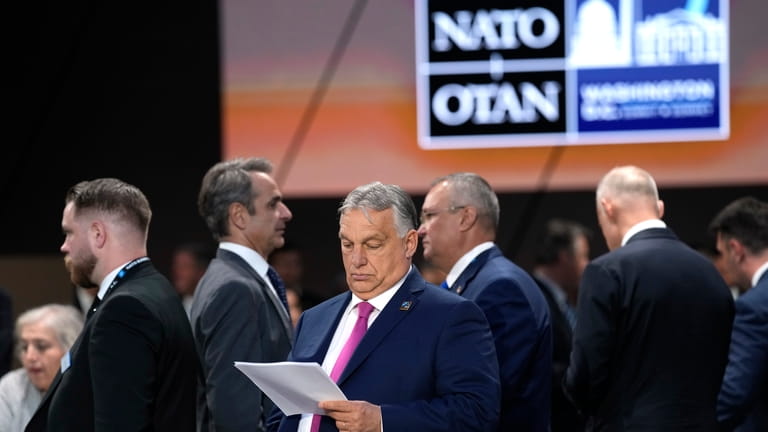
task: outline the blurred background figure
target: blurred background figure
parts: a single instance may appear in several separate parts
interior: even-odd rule
[[[286,290],[286,296],[288,305],[289,313],[293,327],[295,328],[302,313],[304,309],[301,302],[301,296],[294,289],[288,288]]]
[[[22,431],[36,409],[60,367],[61,358],[69,349],[77,338],[83,327],[83,317],[81,312],[71,305],[48,304],[24,312],[17,320],[15,333],[19,358],[22,367],[5,374],[0,381],[0,431]]]
[[[86,288],[74,285],[73,286],[73,301],[72,303],[74,307],[80,310],[84,317],[86,316],[88,311],[91,307],[96,297],[98,291],[98,287],[90,287]]]
[[[587,228],[575,222],[562,219],[552,219],[547,224],[544,232],[540,235],[533,276],[545,297],[549,306],[553,340],[551,432],[584,431],[585,421],[565,395],[561,384],[570,359],[573,330],[576,322],[575,314],[579,283],[583,272],[589,261],[589,239],[592,233]]]
[[[304,281],[305,270],[304,261],[304,256],[301,248],[295,243],[287,241],[284,246],[273,251],[268,258],[268,262],[275,270],[281,278],[285,286],[287,292],[293,291],[293,295],[298,298],[298,307],[291,311],[292,317],[297,311],[300,316],[301,311],[308,309],[316,305],[325,300],[328,296],[318,292],[314,286],[305,286]],[[291,297],[288,298],[290,309],[291,303]]]
[[[6,373],[10,370],[12,360],[13,342],[13,322],[12,301],[10,296],[3,287],[0,287],[0,376]]]
[[[728,286],[734,299],[736,299],[746,291],[735,283],[734,279],[729,270],[723,254],[718,251],[715,245],[708,245],[706,246],[692,246],[693,248],[701,253],[712,261],[718,271],[721,275]]]
[[[447,273],[443,271],[429,261],[422,259],[416,263],[416,265],[423,278],[428,282],[433,284],[439,286],[446,280]]]
[[[187,242],[176,247],[173,253],[171,267],[171,281],[175,289],[179,295],[188,317],[189,315],[194,293],[200,279],[205,272],[214,254],[213,248],[207,244],[202,242]]]

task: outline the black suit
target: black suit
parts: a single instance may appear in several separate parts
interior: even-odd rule
[[[615,431],[716,431],[715,405],[727,359],[734,309],[732,297],[722,278],[709,260],[680,242],[669,229],[651,228],[640,232],[631,237],[626,245],[596,259],[585,268],[580,290],[572,356],[565,382],[566,391],[577,406],[589,416],[588,430]]]
[[[549,282],[534,275],[534,279],[539,286],[549,306],[552,335],[552,382],[551,405],[551,432],[571,432],[584,431],[585,421],[565,395],[562,386],[563,377],[570,361],[573,331],[567,319],[554,295]]]
[[[195,419],[195,390],[199,367],[188,319],[172,286],[149,262],[144,262],[134,268],[109,291],[94,314],[88,320],[80,336],[72,347],[70,367],[58,374],[25,431],[66,431],[81,432],[96,431],[193,431]]]

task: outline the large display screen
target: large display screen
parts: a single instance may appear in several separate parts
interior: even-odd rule
[[[729,133],[728,36],[727,1],[687,1],[684,5],[666,0],[594,0],[541,2],[487,0],[474,2],[434,0],[416,2],[416,62],[420,145],[426,149],[496,147],[589,143],[653,142],[677,140],[726,139]]]
[[[258,2],[222,0],[223,157],[263,156],[273,160],[282,191],[289,197],[340,196],[361,184],[376,180],[399,184],[412,193],[424,193],[434,177],[457,171],[473,171],[485,176],[498,191],[590,189],[613,165],[634,164],[649,169],[662,187],[768,183],[768,32],[764,32],[768,3],[761,1],[688,0],[464,1],[435,1],[289,0]]]

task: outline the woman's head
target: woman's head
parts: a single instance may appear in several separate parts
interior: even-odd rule
[[[16,335],[19,358],[32,384],[41,392],[46,391],[58,371],[61,358],[72,345],[82,329],[83,325],[82,314],[72,306],[49,304],[29,310],[20,315],[16,322]]]

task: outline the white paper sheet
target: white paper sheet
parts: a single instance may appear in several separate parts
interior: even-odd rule
[[[285,415],[292,415],[305,413],[324,414],[326,413],[317,406],[320,401],[331,400],[347,400],[346,396],[317,363],[289,362],[263,363],[235,362],[234,366],[251,379],[255,385],[271,399]]]

